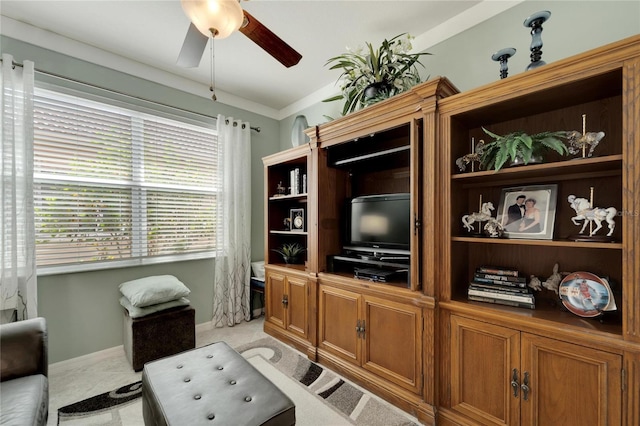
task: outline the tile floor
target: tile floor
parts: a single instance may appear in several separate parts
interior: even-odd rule
[[[48,426],[57,425],[57,410],[61,407],[101,393],[106,392],[136,381],[140,380],[141,372],[134,372],[125,355],[123,347],[121,346],[69,360],[49,365],[49,390],[50,394]],[[196,346],[198,347],[219,341],[226,341],[230,346],[234,347],[260,339],[267,336],[263,331],[263,316],[248,322],[243,322],[233,327],[215,328],[207,323],[196,326]]]

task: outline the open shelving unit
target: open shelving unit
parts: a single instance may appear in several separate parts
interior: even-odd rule
[[[264,159],[265,169],[265,190],[267,197],[265,208],[265,227],[267,234],[265,252],[265,263],[273,265],[284,265],[282,257],[274,251],[286,243],[298,243],[308,250],[308,181],[305,188],[302,187],[302,176],[309,180],[308,169],[308,159],[310,150],[308,146],[301,146],[282,153],[278,153]],[[302,229],[295,229],[290,222],[291,210],[303,209],[304,213],[304,225]],[[298,191],[306,191],[292,194],[292,181],[291,172],[298,170]],[[298,264],[286,265],[290,268],[304,270],[304,260],[309,256],[306,250],[304,255]],[[278,187],[284,188],[284,193],[278,193]],[[288,225],[284,220],[289,220]]]
[[[443,266],[439,275],[440,339],[440,401],[443,425],[479,419],[485,424],[577,424],[598,417],[597,424],[638,424],[639,410],[623,411],[623,407],[638,406],[631,393],[623,394],[622,380],[639,380],[637,346],[631,356],[629,346],[638,343],[640,294],[638,262],[640,228],[637,191],[640,187],[640,170],[636,165],[640,156],[640,76],[640,37],[636,37],[445,99],[440,104],[442,150],[439,157],[442,182],[439,197],[443,209],[439,224],[443,232],[439,263]],[[586,271],[609,279],[618,309],[597,319],[578,317],[565,309],[556,293],[547,289],[535,293],[535,310],[467,300],[467,290],[477,267],[485,264],[516,269],[525,277],[549,278],[557,262],[560,272]],[[586,115],[586,131],[606,132],[590,159],[549,155],[543,164],[532,164],[491,171],[459,172],[454,160],[470,152],[471,140],[489,139],[482,128],[501,135],[521,130],[531,134],[546,131],[582,131],[582,115]],[[493,202],[497,211],[503,188],[557,184],[554,232],[551,239],[513,239],[470,236],[461,223],[462,216],[478,210],[479,199]],[[619,211],[611,241],[575,241],[570,238],[581,229],[570,220],[575,214],[568,201],[570,195],[589,199],[593,189],[595,207],[614,207]],[[575,416],[573,405],[552,403],[561,395],[581,394],[592,401],[590,408]],[[475,380],[499,386],[499,391],[490,394],[470,384]],[[510,393],[515,383],[519,389],[526,375],[530,398]],[[483,362],[494,362],[490,377],[478,371]],[[580,385],[568,378],[575,373],[588,380]],[[469,351],[478,354],[474,360],[466,355]],[[605,222],[598,235],[607,234]],[[553,371],[564,371],[559,377]],[[555,388],[553,393],[541,390]]]

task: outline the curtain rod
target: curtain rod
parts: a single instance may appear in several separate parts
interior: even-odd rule
[[[71,78],[50,72],[37,69],[34,69],[35,72],[56,78],[72,82],[78,84],[105,91],[126,97],[146,102],[167,108],[200,116],[217,120],[218,118],[197,112],[178,107],[132,95],[121,92],[96,85],[84,82]],[[260,133],[262,128],[251,126],[250,129]],[[12,62],[12,66],[23,67],[23,64],[13,61]],[[1,57],[0,62],[2,62]]]

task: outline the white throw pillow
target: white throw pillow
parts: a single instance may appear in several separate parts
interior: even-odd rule
[[[152,305],[145,307],[137,307],[133,306],[127,298],[123,296],[120,299],[120,304],[127,309],[130,318],[137,318],[146,316],[160,311],[176,307],[185,306],[189,305],[190,301],[185,298],[179,298],[179,299],[163,303]]]
[[[264,279],[265,275],[264,261],[259,261],[257,262],[252,262],[251,265],[253,273],[253,276],[257,278]]]
[[[139,307],[143,307],[171,301],[190,295],[190,291],[185,285],[174,276],[170,275],[162,275],[160,276],[151,276],[126,282],[119,285],[120,292],[128,299],[132,306]]]

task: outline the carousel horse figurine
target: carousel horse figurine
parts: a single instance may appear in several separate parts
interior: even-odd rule
[[[469,233],[474,230],[473,223],[476,222],[482,222],[487,221],[492,218],[491,213],[494,209],[493,202],[486,202],[482,204],[480,212],[476,212],[462,217],[462,223]]]
[[[474,153],[470,153],[458,158],[456,161],[456,164],[461,172],[466,171],[466,166],[473,162],[480,162],[482,153],[483,153],[484,140],[479,140],[475,147]]]
[[[568,146],[568,150],[570,154],[574,155],[582,152],[584,146],[590,146],[587,157],[591,157],[594,151],[594,150],[606,134],[603,132],[590,132],[583,134],[575,130],[567,133]]]
[[[578,234],[582,234],[587,226],[590,222],[595,222],[596,226],[590,233],[589,236],[593,236],[596,232],[602,228],[602,221],[605,220],[608,224],[609,231],[606,236],[610,236],[613,234],[615,227],[615,223],[614,218],[617,214],[617,210],[613,207],[606,208],[592,208],[590,202],[584,198],[578,198],[574,195],[569,195],[568,198],[569,205],[576,211],[576,215],[570,219],[577,227],[580,220],[584,221],[582,228]]]
[[[491,217],[487,222],[484,227],[485,233],[491,237],[495,238],[499,238],[503,236],[504,230],[503,226],[495,218]]]

